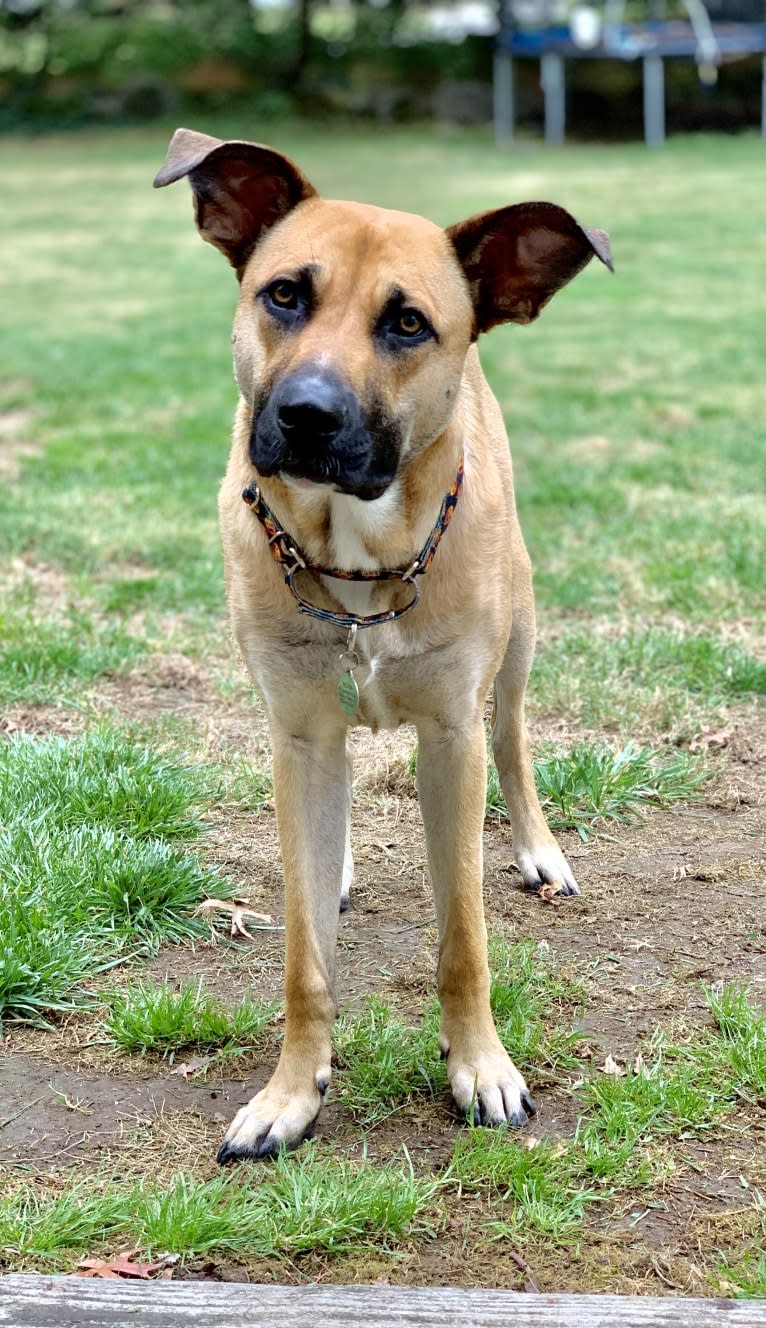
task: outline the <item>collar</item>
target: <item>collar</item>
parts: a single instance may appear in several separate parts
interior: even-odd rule
[[[242,497],[266,531],[272,556],[283,570],[285,582],[296,600],[299,612],[342,628],[371,627],[396,620],[414,608],[420,598],[416,579],[427,572],[456,507],[464,478],[464,461],[462,453],[455,479],[444,497],[435,523],[420,552],[406,568],[371,570],[362,569],[349,571],[343,569],[323,567],[309,562],[294,539],[282,526],[263,498],[258,483],[253,483],[243,490]],[[411,600],[402,607],[377,614],[361,615],[334,612],[313,605],[301,595],[295,584],[296,577],[302,570],[345,581],[376,581],[399,580],[408,584],[413,592]]]

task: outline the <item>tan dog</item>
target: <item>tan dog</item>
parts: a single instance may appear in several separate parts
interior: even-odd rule
[[[516,516],[509,450],[501,412],[482,374],[475,344],[478,334],[503,321],[528,322],[594,255],[611,267],[607,236],[584,228],[555,204],[525,203],[477,216],[444,231],[421,217],[355,203],[323,201],[291,161],[269,148],[177,130],[156,186],[189,176],[202,237],[224,251],[242,286],[232,339],[239,400],[230,459],[220,498],[228,598],[235,634],[267,711],[273,743],[274,792],[285,879],[286,935],[286,1025],[279,1063],[268,1085],[236,1115],[219,1153],[219,1160],[267,1156],[310,1136],[330,1081],[338,907],[346,904],[351,877],[349,725],[417,727],[418,784],[439,927],[440,1039],[456,1104],[484,1124],[521,1126],[535,1109],[525,1083],[497,1036],[491,1013],[482,890],[482,842],[486,781],[484,701],[494,682],[493,749],[512,825],[515,856],[526,886],[578,894],[575,878],[545,823],[535,790],[523,718],[523,697],[533,655],[535,627],[530,565]],[[375,614],[378,625],[352,625]]]

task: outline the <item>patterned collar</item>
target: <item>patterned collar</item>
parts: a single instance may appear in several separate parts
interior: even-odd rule
[[[244,489],[242,497],[266,531],[272,556],[283,569],[285,582],[296,600],[299,612],[342,628],[371,627],[396,620],[414,608],[420,596],[415,578],[422,576],[428,571],[457,504],[464,477],[464,461],[461,455],[456,477],[444,498],[435,524],[417,557],[405,569],[357,570],[349,571],[318,566],[308,561],[295,541],[281,525],[262,497],[259,487],[255,482]],[[412,599],[403,607],[376,614],[360,615],[333,612],[313,605],[300,594],[294,580],[301,571],[308,571],[344,581],[372,581],[399,580],[408,584],[413,590]]]

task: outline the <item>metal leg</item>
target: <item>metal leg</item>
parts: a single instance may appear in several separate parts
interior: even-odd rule
[[[643,57],[643,88],[645,141],[648,147],[661,147],[665,140],[665,106],[664,83],[664,63],[662,57],[653,54]]]
[[[566,111],[565,78],[565,63],[560,55],[552,53],[547,53],[541,57],[541,80],[544,96],[545,124],[545,141],[552,145],[559,145],[563,143],[565,135]]]
[[[513,59],[509,52],[497,50],[494,57],[493,97],[495,140],[498,148],[508,147],[513,144],[515,127],[514,86],[514,76]]]

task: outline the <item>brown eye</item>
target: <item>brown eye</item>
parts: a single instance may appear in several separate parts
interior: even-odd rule
[[[424,330],[425,324],[421,316],[413,310],[404,310],[400,316],[395,330],[401,335],[407,337],[412,337],[417,335]]]
[[[270,298],[274,304],[280,308],[287,309],[294,308],[297,303],[298,295],[297,288],[294,283],[287,281],[281,281],[272,286],[269,291]]]

